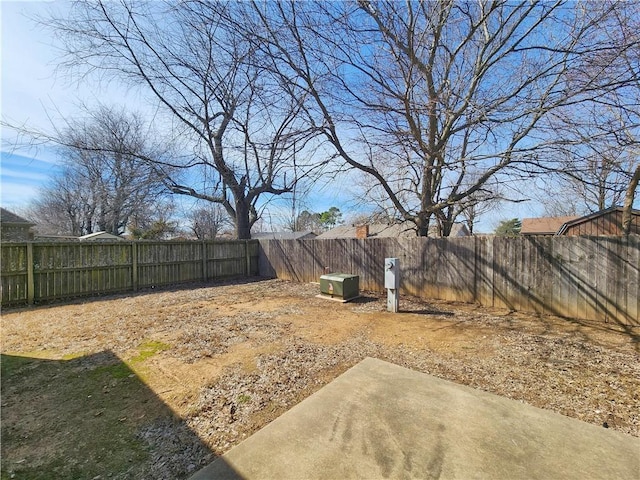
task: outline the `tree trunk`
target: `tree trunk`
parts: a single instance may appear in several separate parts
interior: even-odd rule
[[[447,219],[442,222],[441,231],[441,236],[444,237],[449,237],[451,233],[453,225],[453,221],[449,219]]]
[[[419,215],[416,221],[417,232],[417,236],[422,237],[428,237],[430,221],[430,214],[423,216]]]
[[[623,235],[629,235],[631,230],[632,210],[635,194],[640,178],[640,164],[638,164],[626,191],[623,209],[622,223]]]
[[[235,212],[236,216],[235,220],[236,234],[236,238],[240,240],[251,239],[251,227],[249,219],[249,209],[245,202],[241,201],[237,201],[235,205]]]
[[[439,211],[440,236],[445,237],[449,237],[451,233],[454,221],[454,217],[453,213],[454,207],[450,206],[445,210]]]

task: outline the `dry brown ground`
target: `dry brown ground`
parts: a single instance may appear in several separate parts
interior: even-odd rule
[[[319,286],[270,280],[238,284],[200,285],[178,290],[155,292],[4,312],[2,320],[2,353],[57,360],[110,352],[122,359],[183,422],[179,423],[149,411],[136,412],[138,435],[147,443],[153,456],[147,470],[152,477],[184,476],[241,441],[365,357],[372,356],[608,428],[640,437],[640,330],[608,324],[586,323],[552,317],[528,315],[470,305],[401,299],[399,314],[386,313],[385,299],[372,293],[346,305],[314,297]],[[3,392],[3,422],[28,422],[29,397],[14,401]],[[19,453],[4,449],[4,454],[22,456],[28,463],[30,449],[21,444]],[[198,434],[200,445],[195,445],[197,437],[184,434],[188,429]],[[143,355],[144,345],[157,345]],[[51,450],[62,437],[47,444]]]

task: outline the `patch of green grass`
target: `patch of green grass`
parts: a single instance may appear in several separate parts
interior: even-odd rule
[[[7,378],[11,377],[19,372],[26,367],[36,364],[37,360],[29,357],[18,356],[12,355],[2,355],[0,362],[0,374],[2,378]]]
[[[67,361],[42,359],[5,355],[1,356],[2,374],[3,410],[0,479],[16,478],[30,480],[85,478],[90,479],[110,472],[115,478],[146,478],[150,458],[150,447],[138,434],[140,427],[160,415],[171,415],[170,411],[125,363],[108,351]]]
[[[64,360],[71,360],[85,356],[89,353],[87,352],[73,352],[75,353],[71,353],[63,355],[62,358]]]
[[[251,400],[251,396],[244,394],[240,394],[237,398],[237,402],[239,405],[250,402]]]
[[[168,350],[172,347],[168,344],[158,341],[149,340],[142,343],[138,346],[138,355],[132,358],[131,361],[133,363],[139,363],[144,361],[162,351]]]
[[[99,377],[105,374],[109,374],[112,378],[117,379],[122,379],[135,376],[125,363],[119,363],[117,364],[98,367],[91,371],[90,375],[94,377],[98,376]]]

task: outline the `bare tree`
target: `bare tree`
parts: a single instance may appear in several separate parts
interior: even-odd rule
[[[171,195],[164,198],[159,198],[152,202],[145,202],[145,204],[138,207],[132,215],[127,229],[134,239],[147,240],[162,240],[170,238],[176,234],[180,233],[179,224],[175,217],[176,211],[176,206]]]
[[[214,239],[221,234],[223,229],[229,225],[228,217],[221,206],[217,204],[212,204],[208,206],[203,206],[190,211],[188,215],[189,222],[189,228],[198,240],[207,240]]]
[[[388,212],[377,209],[358,213],[353,213],[347,216],[344,223],[353,226],[370,224],[382,224],[389,225],[399,223],[398,219],[393,217],[388,216]]]
[[[543,216],[555,217],[566,216],[581,216],[590,212],[585,209],[584,204],[576,194],[562,184],[558,184],[552,177],[546,177],[547,182],[543,183],[540,192],[535,194],[535,199],[544,207]]]
[[[67,171],[63,171],[61,175],[52,180],[50,184],[41,189],[38,196],[29,206],[29,216],[37,225],[38,234],[63,235],[79,236],[91,232],[93,228],[94,208],[91,203],[87,185],[74,175],[66,175]]]
[[[296,232],[301,231],[308,231],[319,232],[323,231],[320,220],[320,214],[305,209],[298,213],[290,224],[284,226],[292,231]]]
[[[601,39],[609,48],[595,49],[577,60],[577,67],[567,87],[582,89],[587,86],[599,93],[581,104],[567,106],[554,112],[549,123],[555,140],[552,151],[560,160],[554,171],[564,182],[563,187],[583,202],[587,211],[595,211],[624,203],[626,211],[630,214],[637,188],[633,184],[639,164],[640,136],[640,7],[637,2],[619,2],[606,17],[599,17],[598,29],[593,34]],[[608,8],[607,4],[589,4],[590,16]]]
[[[287,93],[290,88],[262,66],[251,43],[233,26],[222,20],[227,5],[191,0],[180,2],[89,1],[82,0],[75,2],[68,17],[45,19],[63,40],[66,58],[62,66],[84,74],[95,72],[142,89],[164,108],[181,128],[180,135],[189,142],[191,152],[169,160],[150,157],[142,158],[164,173],[166,186],[173,192],[222,205],[235,225],[237,238],[250,238],[250,228],[258,219],[261,197],[289,192],[300,178],[312,176],[318,166],[313,157],[312,140],[316,129],[300,122],[298,114],[304,99]],[[166,167],[187,172],[179,176]]]
[[[283,196],[285,208],[282,209],[283,213],[279,215],[281,219],[279,222],[284,230],[293,232],[311,230],[315,231],[314,227],[309,223],[307,200],[312,184],[308,184],[304,182],[298,182],[291,191],[289,195]]]
[[[572,197],[571,203],[579,203],[576,209],[583,213],[594,212],[622,204],[630,181],[638,161],[637,153],[631,147],[637,136],[638,126],[632,127],[625,125],[620,116],[620,111],[611,105],[605,106],[594,102],[589,105],[569,109],[565,112],[557,112],[552,123],[557,142],[551,149],[554,161],[549,170],[555,178],[556,187],[553,189],[559,191],[565,196]]]
[[[586,3],[529,1],[511,2],[408,2],[360,0],[356,3],[282,2],[253,3],[251,12],[241,3],[235,15],[227,19],[247,34],[272,62],[272,69],[290,81],[292,92],[307,101],[303,110],[312,125],[321,127],[325,138],[348,166],[369,174],[404,220],[415,223],[418,234],[424,237],[435,214],[444,235],[448,235],[456,216],[478,202],[477,192],[492,190],[486,184],[526,176],[541,163],[540,149],[549,144],[547,116],[560,108],[584,102],[627,81],[627,76],[598,82],[572,82],[583,58],[598,50],[615,59],[621,50],[598,32],[600,23],[610,18],[618,4],[606,3],[594,10]]]
[[[105,231],[115,235],[124,233],[133,215],[144,209],[147,203],[157,201],[165,189],[161,177],[155,169],[137,158],[142,155],[159,154],[151,152],[146,128],[139,116],[103,106],[88,112],[88,117],[69,120],[65,127],[48,139],[55,141],[63,163],[61,172],[54,175],[49,185],[44,188],[32,208],[35,217],[47,227],[50,232],[81,235],[99,231]]]
[[[496,209],[500,203],[506,198],[496,191],[488,190],[486,185],[485,188],[477,190],[474,194],[469,196],[467,200],[461,206],[462,208],[460,214],[463,217],[468,229],[469,234],[473,235],[475,223],[478,218],[484,214]],[[454,211],[450,214],[454,220],[458,215]],[[438,233],[442,236],[442,230]]]

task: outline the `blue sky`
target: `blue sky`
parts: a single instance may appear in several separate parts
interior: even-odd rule
[[[9,2],[1,1],[0,6],[2,68],[0,106],[3,121],[41,129],[49,128],[47,110],[68,109],[74,100],[76,89],[55,78],[53,71],[54,50],[47,35],[24,15],[39,13],[51,6],[53,2]],[[58,157],[48,148],[19,148],[20,141],[11,130],[2,126],[2,150],[0,156],[0,193],[2,205],[7,208],[21,208],[37,196],[38,190],[57,168]]]
[[[1,0],[0,5],[1,39],[1,82],[0,109],[3,121],[45,131],[51,130],[51,121],[59,117],[74,114],[81,102],[91,104],[100,101],[106,103],[122,103],[133,95],[114,85],[78,85],[55,73],[58,53],[49,32],[36,24],[29,17],[46,13],[49,8],[60,9],[67,7],[68,2],[22,2]],[[3,207],[20,210],[38,196],[38,190],[56,170],[59,159],[55,151],[46,147],[30,148],[20,145],[20,141],[10,129],[2,127],[2,146],[0,154],[0,201]],[[325,210],[339,202],[337,195],[326,192],[313,208]],[[145,109],[137,104],[136,109]]]
[[[52,123],[61,117],[72,115],[77,112],[79,103],[91,104],[111,98],[126,101],[128,93],[113,86],[105,87],[101,85],[79,85],[56,73],[57,51],[51,33],[29,18],[35,15],[43,15],[50,9],[63,9],[70,4],[66,1],[0,1],[0,25],[1,79],[0,108],[3,122],[14,124],[41,131],[50,131]],[[20,210],[36,198],[39,189],[57,169],[60,160],[54,149],[45,146],[29,147],[11,129],[1,127],[2,142],[0,156],[0,200],[3,207]]]
[[[131,100],[131,95],[113,85],[106,87],[99,85],[75,84],[55,73],[57,53],[50,32],[35,24],[28,16],[43,14],[50,8],[63,9],[70,4],[64,1],[48,2],[17,2],[0,0],[1,38],[1,82],[0,109],[3,121],[24,125],[34,129],[51,130],[51,120],[77,113],[79,103],[92,104],[101,101],[107,103],[120,103]],[[0,158],[0,200],[3,207],[19,211],[37,197],[38,190],[57,169],[59,160],[54,151],[45,147],[35,148],[20,148],[16,146],[17,140],[13,131],[2,127],[2,150]],[[306,208],[316,211],[322,211],[337,205],[348,219],[348,210],[353,201],[349,196],[349,179],[344,179],[308,197]],[[541,208],[532,201],[523,204],[506,206],[489,214],[477,224],[477,231],[490,232],[501,219],[541,215]],[[285,202],[275,202],[271,208],[271,218],[282,217],[291,207],[277,205]]]
[[[0,182],[2,186],[1,197],[2,195],[2,206],[11,209],[21,209],[29,201],[37,196],[40,188],[58,168],[56,160],[45,160],[17,154],[8,153],[3,151],[0,155],[1,168],[0,171]]]

